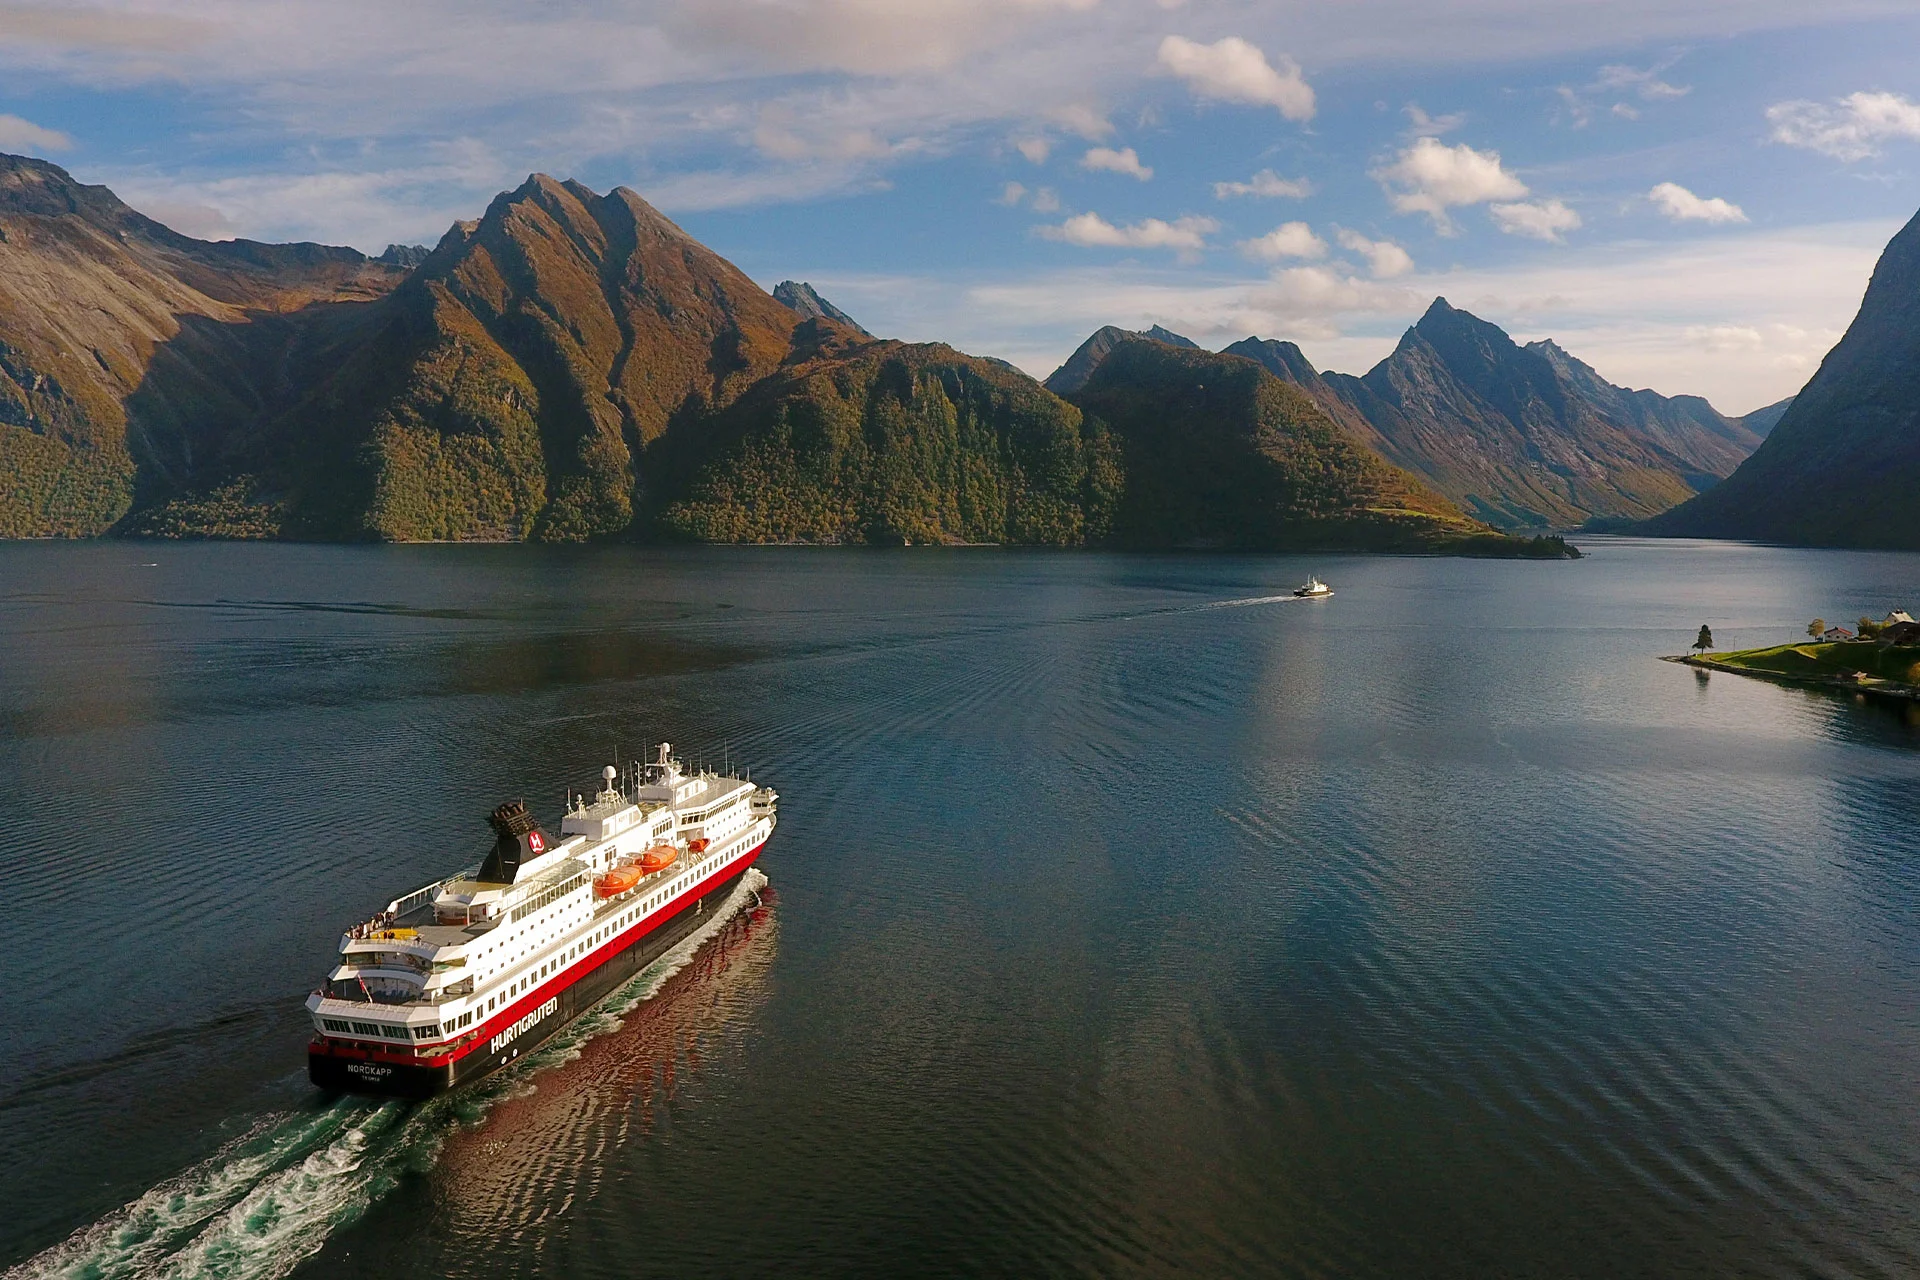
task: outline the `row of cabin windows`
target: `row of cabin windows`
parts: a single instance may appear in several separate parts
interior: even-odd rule
[[[488,999],[483,1011],[491,1012],[503,1001],[526,990],[531,981],[548,976],[562,962],[578,958],[585,944],[577,944],[532,974],[522,978]],[[663,890],[652,895],[621,916],[618,920],[599,931],[588,941],[590,945],[604,940],[611,930],[630,924],[636,918],[660,905],[670,894]],[[717,852],[703,858],[690,869],[702,868],[715,860]],[[548,895],[560,896],[557,889],[542,895],[541,905],[548,905],[551,900]],[[565,889],[569,892],[584,882],[584,877],[576,877]],[[557,930],[558,920],[541,937],[549,936]],[[521,909],[517,909],[514,918],[519,919]],[[470,1013],[465,1016],[469,1022],[474,1015]],[[515,938],[523,931],[516,931]],[[527,953],[523,949],[518,955]]]
[[[429,1024],[412,1027],[334,1019],[322,1019],[325,1029],[332,1032],[398,1040],[434,1040],[462,1029],[471,1024],[475,1016],[473,1011],[449,1020],[444,1024]]]

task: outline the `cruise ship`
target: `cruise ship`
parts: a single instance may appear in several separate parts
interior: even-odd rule
[[[663,742],[655,759],[621,768],[607,766],[597,795],[570,796],[557,838],[542,830],[522,802],[503,803],[490,817],[497,841],[481,864],[407,894],[342,934],[337,965],[306,1002],[316,1031],[309,1048],[309,1078],[321,1088],[420,1099],[478,1079],[522,1057],[710,919],[757,858],[776,824],[777,793],[741,778],[705,771],[687,772]]]

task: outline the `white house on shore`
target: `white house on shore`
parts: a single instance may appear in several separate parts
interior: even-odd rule
[[[1820,636],[1821,641],[1830,643],[1852,640],[1856,638],[1854,632],[1842,626],[1829,626]]]

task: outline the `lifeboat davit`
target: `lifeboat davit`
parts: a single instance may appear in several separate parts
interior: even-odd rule
[[[673,845],[661,844],[648,849],[642,856],[640,867],[642,874],[650,874],[668,867],[677,860],[678,852]]]
[[[708,839],[703,837],[693,839],[688,842],[688,847],[691,852],[696,853],[704,853],[708,848],[710,843]]]
[[[631,863],[614,868],[596,879],[594,885],[596,895],[603,899],[614,897],[631,889],[638,884],[643,875],[643,871]]]

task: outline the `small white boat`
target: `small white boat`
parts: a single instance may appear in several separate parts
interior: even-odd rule
[[[1324,598],[1333,595],[1331,587],[1311,575],[1308,582],[1294,590],[1293,595],[1297,598]]]

